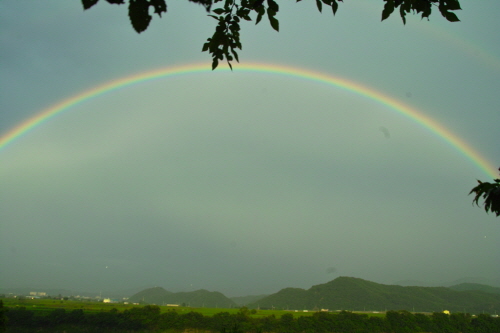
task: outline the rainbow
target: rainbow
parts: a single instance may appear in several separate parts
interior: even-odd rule
[[[299,79],[303,79],[325,84],[356,93],[386,106],[409,119],[423,126],[442,139],[467,158],[487,175],[496,179],[497,175],[496,167],[475,150],[467,143],[456,135],[425,114],[371,88],[366,87],[358,83],[342,78],[309,70],[273,64],[264,64],[254,63],[252,64],[238,64],[234,71],[241,72],[248,72],[281,75]],[[0,137],[0,151],[13,142],[34,128],[76,105],[88,100],[122,88],[146,81],[207,72],[212,71],[207,64],[188,64],[180,66],[162,68],[136,74],[105,83],[73,96],[43,110],[35,116],[15,127]],[[218,68],[218,72],[230,71],[228,68]]]

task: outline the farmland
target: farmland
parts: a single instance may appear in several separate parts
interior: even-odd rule
[[[190,331],[232,333],[250,333],[275,332],[302,333],[306,332],[325,333],[361,332],[368,333],[398,332],[400,327],[405,327],[405,333],[431,332],[435,333],[444,332],[450,333],[467,332],[500,332],[500,318],[494,315],[484,314],[474,315],[463,313],[437,312],[431,314],[413,313],[404,310],[379,313],[358,313],[346,311],[337,311],[331,312],[319,311],[257,310],[244,307],[227,309],[219,308],[197,308],[173,306],[142,305],[54,299],[5,299],[7,325],[7,332],[165,332],[180,333]]]
[[[66,311],[79,310],[89,313],[108,311],[115,309],[119,311],[129,310],[133,308],[142,307],[145,305],[117,303],[106,303],[95,301],[65,300],[43,299],[25,299],[5,298],[3,301],[5,307],[12,308],[24,307],[29,310],[34,312],[41,313],[49,312],[55,309],[65,309]],[[218,308],[196,307],[185,307],[159,306],[161,314],[168,311],[175,311],[179,313],[197,312],[205,316],[212,316],[218,313],[225,312],[232,314],[240,313],[240,308]],[[291,313],[296,317],[313,315],[314,311],[302,312],[304,311],[269,310],[248,311],[249,316],[254,318],[265,317],[273,315],[279,318],[284,314]],[[372,314],[380,317],[383,314]]]

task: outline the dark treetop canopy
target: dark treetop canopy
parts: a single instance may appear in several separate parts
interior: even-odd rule
[[[257,25],[266,14],[272,29],[279,31],[279,22],[276,17],[279,10],[279,4],[274,0],[188,0],[204,7],[210,17],[218,21],[215,30],[212,36],[208,38],[202,49],[203,52],[208,51],[213,56],[212,69],[216,68],[220,60],[226,59],[230,67],[233,60],[239,61],[236,49],[241,49],[242,45],[240,39],[240,27],[239,23],[241,20],[252,21],[254,17]],[[407,13],[420,14],[422,18],[427,18],[431,15],[432,9],[437,8],[443,17],[452,22],[460,21],[453,11],[462,9],[458,0],[381,0],[385,3],[382,12],[382,20],[388,18],[397,8],[404,23],[406,23],[406,17]],[[146,30],[152,18],[151,12],[160,16],[167,11],[167,0],[104,0],[109,3],[122,5],[128,3],[128,11],[131,23],[134,29],[139,33]],[[316,0],[317,9],[321,12],[324,6],[330,7],[334,15],[338,9],[339,3],[344,0]],[[100,0],[82,0],[84,9],[89,9]]]

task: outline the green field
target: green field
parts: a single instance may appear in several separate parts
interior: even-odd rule
[[[86,312],[92,312],[109,311],[114,308],[120,311],[137,307],[141,307],[144,305],[138,305],[118,303],[107,303],[92,301],[66,300],[40,299],[22,299],[6,298],[2,300],[5,307],[24,307],[32,311],[46,312],[55,309],[62,308],[68,311],[76,309],[81,309]],[[226,312],[234,314],[241,310],[238,308],[212,308],[178,307],[160,306],[161,312],[176,311],[181,314],[193,311],[203,314],[205,316],[212,316],[217,313]],[[310,316],[315,312],[296,312],[280,310],[258,310],[249,316],[256,318],[274,315],[278,317],[286,313],[292,313],[294,317],[305,316]]]

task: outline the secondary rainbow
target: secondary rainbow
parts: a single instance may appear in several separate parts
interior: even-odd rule
[[[238,64],[235,68],[235,72],[249,72],[287,76],[298,79],[303,79],[331,85],[341,89],[351,91],[382,104],[413,121],[418,123],[448,143],[466,157],[487,175],[496,179],[497,175],[496,167],[463,140],[427,115],[376,90],[346,79],[305,69],[272,64],[250,63],[252,64]],[[17,139],[36,127],[76,105],[85,101],[122,88],[146,81],[184,75],[192,75],[205,72],[211,72],[209,65],[205,64],[190,64],[179,66],[162,68],[125,77],[105,83],[73,96],[43,110],[35,116],[15,127],[0,137],[0,151]],[[218,68],[217,72],[228,72],[228,68]]]

